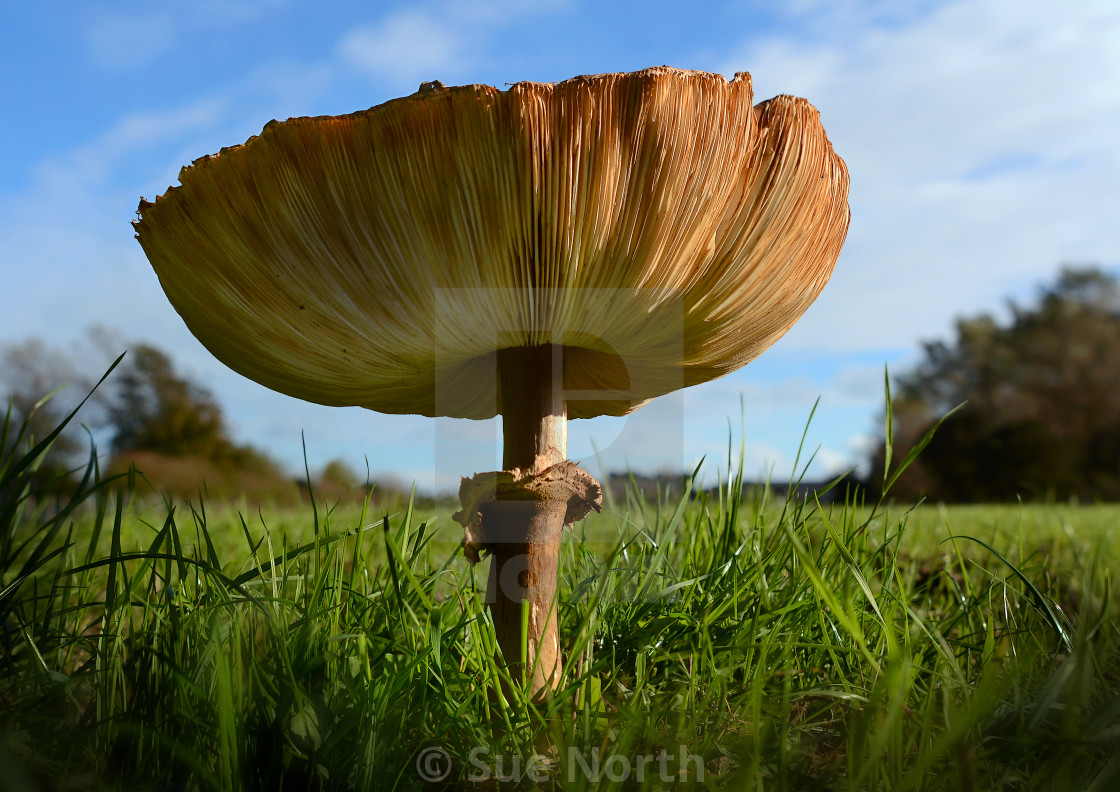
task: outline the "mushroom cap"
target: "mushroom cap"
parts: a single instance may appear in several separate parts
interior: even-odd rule
[[[784,95],[752,107],[751,76],[742,72],[729,81],[721,75],[659,67],[633,73],[584,76],[553,84],[519,82],[504,92],[483,84],[449,88],[429,82],[416,94],[352,114],[269,122],[259,135],[182,169],[178,186],[139,208],[135,232],[169,299],[196,337],[230,368],[278,392],[327,405],[360,405],[380,412],[486,418],[501,412],[495,351],[509,347],[560,344],[569,417],[627,414],[656,396],[722,376],[747,364],[785,333],[821,292],[833,269],[849,225],[847,169],[830,145],[813,105]]]

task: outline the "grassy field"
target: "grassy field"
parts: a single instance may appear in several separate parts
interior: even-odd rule
[[[8,789],[756,789],[1113,789],[1120,785],[1120,617],[1110,586],[1120,561],[1116,506],[928,507],[819,506],[814,499],[779,501],[762,491],[740,498],[738,485],[657,504],[630,498],[579,524],[562,547],[559,614],[566,679],[553,698],[526,702],[503,676],[484,604],[485,564],[472,570],[457,547],[461,532],[444,512],[319,504],[270,514],[200,503],[141,504],[97,479],[95,469],[70,501],[37,504],[25,485],[34,458],[13,452],[0,461],[0,620],[0,771]]]

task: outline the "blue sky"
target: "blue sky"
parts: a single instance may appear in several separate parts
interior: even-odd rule
[[[899,371],[917,358],[920,340],[948,335],[955,316],[1000,308],[1008,294],[1027,298],[1065,262],[1120,263],[1120,7],[1112,0],[1059,4],[1037,0],[953,2],[718,2],[689,7],[677,2],[593,3],[578,0],[378,3],[229,0],[153,3],[45,2],[0,9],[0,284],[0,345],[34,336],[70,350],[93,324],[114,328],[123,340],[147,341],[167,350],[186,373],[210,387],[223,405],[238,440],[263,447],[294,470],[300,463],[303,430],[312,467],[335,457],[430,488],[453,488],[459,475],[499,467],[499,425],[317,407],[274,394],[223,368],[191,337],[164,297],[129,227],[140,195],[153,198],[175,182],[181,165],[256,134],[270,118],[352,112],[414,91],[421,81],[502,84],[665,65],[724,73],[751,71],[758,101],[782,92],[805,96],[819,108],[832,143],[851,169],[852,227],[832,282],[800,323],[759,360],[732,376],[661,399],[628,418],[572,422],[569,456],[590,463],[596,447],[606,467],[653,472],[726,457],[729,432],[745,431],[748,471],[787,477],[812,405],[820,399],[806,445],[819,450],[811,474],[824,475],[856,462],[875,437],[884,363]]]

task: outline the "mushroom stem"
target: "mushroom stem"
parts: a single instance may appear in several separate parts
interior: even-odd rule
[[[567,511],[567,498],[546,496],[542,499],[522,500],[514,492],[513,499],[493,503],[493,556],[487,595],[498,643],[514,680],[524,674],[530,696],[559,685],[561,663],[556,614],[556,589],[560,541]],[[508,348],[497,352],[502,404],[504,439],[503,467],[508,471],[516,468],[533,475],[566,460],[567,412],[562,389],[561,348],[552,344],[528,348]],[[522,627],[523,600],[528,610],[528,629],[523,644]]]
[[[491,610],[497,641],[512,680],[524,683],[527,694],[538,697],[559,686],[562,667],[557,626],[556,586],[562,528],[601,508],[602,486],[576,464],[566,460],[566,412],[559,346],[500,349],[497,354],[504,425],[504,471],[481,473],[460,482],[460,509],[453,517],[464,526],[463,553],[474,564],[484,551],[492,557],[486,600]]]
[[[519,468],[525,471],[535,471],[566,460],[567,410],[563,394],[561,346],[543,345],[534,347],[506,348],[497,352],[503,419],[504,440],[503,467],[507,470]]]

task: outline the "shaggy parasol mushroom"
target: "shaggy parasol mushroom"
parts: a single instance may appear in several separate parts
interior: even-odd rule
[[[464,480],[460,493],[465,554],[474,562],[484,550],[494,555],[488,596],[500,646],[515,679],[524,672],[532,694],[556,687],[562,671],[554,599],[561,528],[600,507],[600,485],[566,457],[566,419],[627,414],[654,397],[734,371],[757,356],[791,327],[828,281],[846,234],[848,177],[810,103],[784,95],[753,107],[750,75],[720,75],[664,68],[578,78],[555,84],[519,83],[511,87],[423,85],[418,93],[355,114],[272,122],[256,137],[182,169],[179,186],[140,207],[136,233],[171,302],[198,339],[224,364],[274,390],[320,404],[362,406],[381,412],[481,419],[504,416],[504,470]],[[528,645],[522,644],[522,606],[528,601]]]

